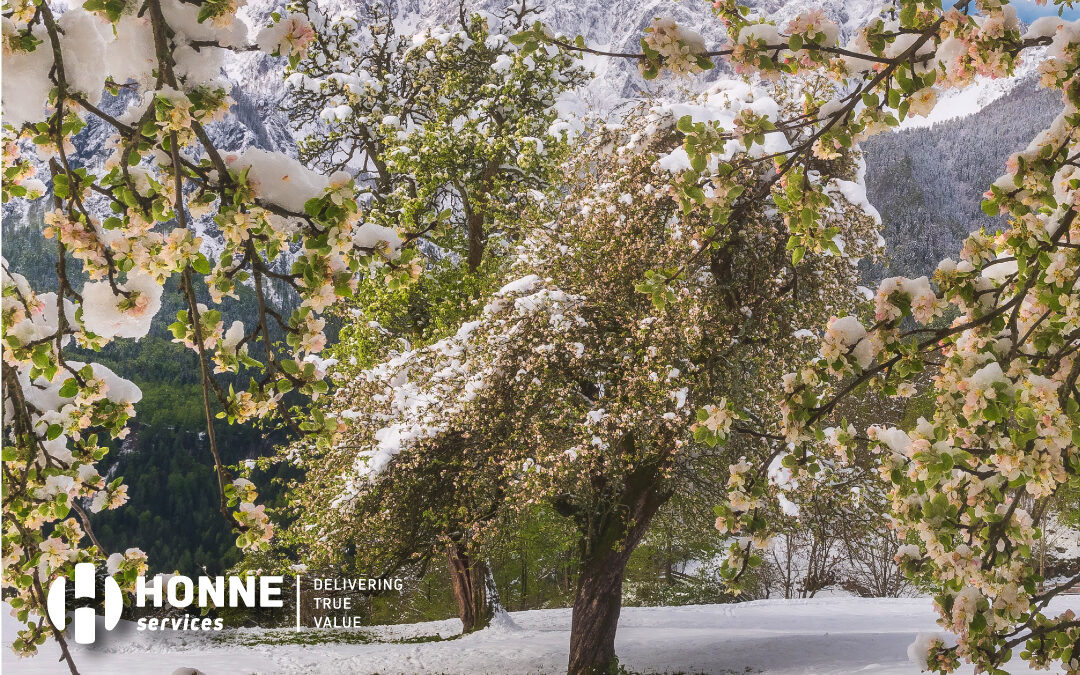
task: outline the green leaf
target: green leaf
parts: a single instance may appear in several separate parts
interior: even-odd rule
[[[682,188],[687,197],[699,203],[704,202],[705,196],[702,189],[693,185]]]
[[[193,269],[197,272],[204,275],[209,275],[211,271],[211,266],[209,261],[204,254],[200,252],[197,256],[191,263]]]
[[[38,368],[45,369],[51,364],[51,353],[46,346],[46,349],[36,348],[32,355],[32,361]]]
[[[59,391],[59,396],[66,398],[74,398],[78,392],[78,384],[74,378],[67,378]]]

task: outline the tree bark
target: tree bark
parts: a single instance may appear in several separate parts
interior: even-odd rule
[[[467,261],[470,270],[475,272],[482,262],[486,243],[485,220],[485,212],[491,196],[492,183],[502,163],[502,159],[501,155],[487,163],[480,177],[480,184],[475,194],[470,194],[467,190],[461,189],[466,222],[468,244]]]
[[[467,218],[467,228],[468,244],[467,263],[471,271],[476,271],[479,267],[483,259],[485,244],[484,219],[482,213],[470,213]]]
[[[606,556],[591,560],[580,572],[573,607],[568,675],[582,675],[607,674],[615,671],[618,663],[615,651],[615,639],[618,621],[621,611],[621,597],[625,567],[629,557],[629,552],[616,551]]]
[[[579,508],[574,513],[586,541],[573,606],[568,675],[604,675],[618,671],[618,662],[615,650],[615,636],[621,608],[621,595],[626,564],[647,529],[652,518],[672,493],[664,489],[659,465],[647,464],[638,467],[627,476],[613,506],[586,517]]]
[[[448,562],[453,592],[459,608],[459,614],[463,627],[462,633],[466,634],[488,627],[493,617],[499,601],[488,566],[484,560],[471,557],[462,545],[451,544],[448,549]]]

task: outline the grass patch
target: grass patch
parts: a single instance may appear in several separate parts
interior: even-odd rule
[[[220,644],[242,646],[275,645],[366,644],[382,642],[369,632],[359,630],[341,631],[329,631],[309,629],[299,631],[290,631],[286,630],[260,633],[248,632],[218,635],[214,636],[213,641]]]
[[[461,634],[457,634],[446,637],[436,634],[428,635],[417,636],[386,641],[387,643],[408,644],[416,644],[432,642],[438,642],[455,640],[463,636]]]

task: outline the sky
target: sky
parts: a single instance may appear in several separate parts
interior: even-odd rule
[[[1011,4],[1015,6],[1019,16],[1024,22],[1029,23],[1040,16],[1057,15],[1057,8],[1053,5],[1052,0],[1048,0],[1046,6],[1038,6],[1033,0],[1012,0]],[[1080,18],[1080,7],[1072,9],[1067,9],[1063,12],[1062,16],[1068,19],[1073,20]]]
[[[1010,0],[1010,4],[1017,8],[1018,17],[1027,24],[1040,17],[1057,15],[1058,7],[1054,5],[1054,0],[1047,0],[1045,6],[1040,6],[1033,0]],[[1077,0],[1077,8],[1065,9],[1062,13],[1063,17],[1070,20],[1080,19],[1080,0]],[[948,7],[954,4],[956,0],[941,0],[942,7]]]

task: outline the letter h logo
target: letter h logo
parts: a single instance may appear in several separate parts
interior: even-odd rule
[[[49,619],[58,630],[64,630],[67,622],[66,609],[66,593],[67,577],[59,577],[52,584],[49,590],[47,600],[47,611]],[[104,579],[104,613],[106,630],[112,630],[118,623],[123,605],[121,592],[117,583],[110,575]],[[89,644],[94,642],[96,637],[96,624],[94,607],[80,607],[74,609],[74,641],[79,644]],[[95,566],[88,562],[75,564],[74,585],[74,597],[91,599],[95,598]]]

